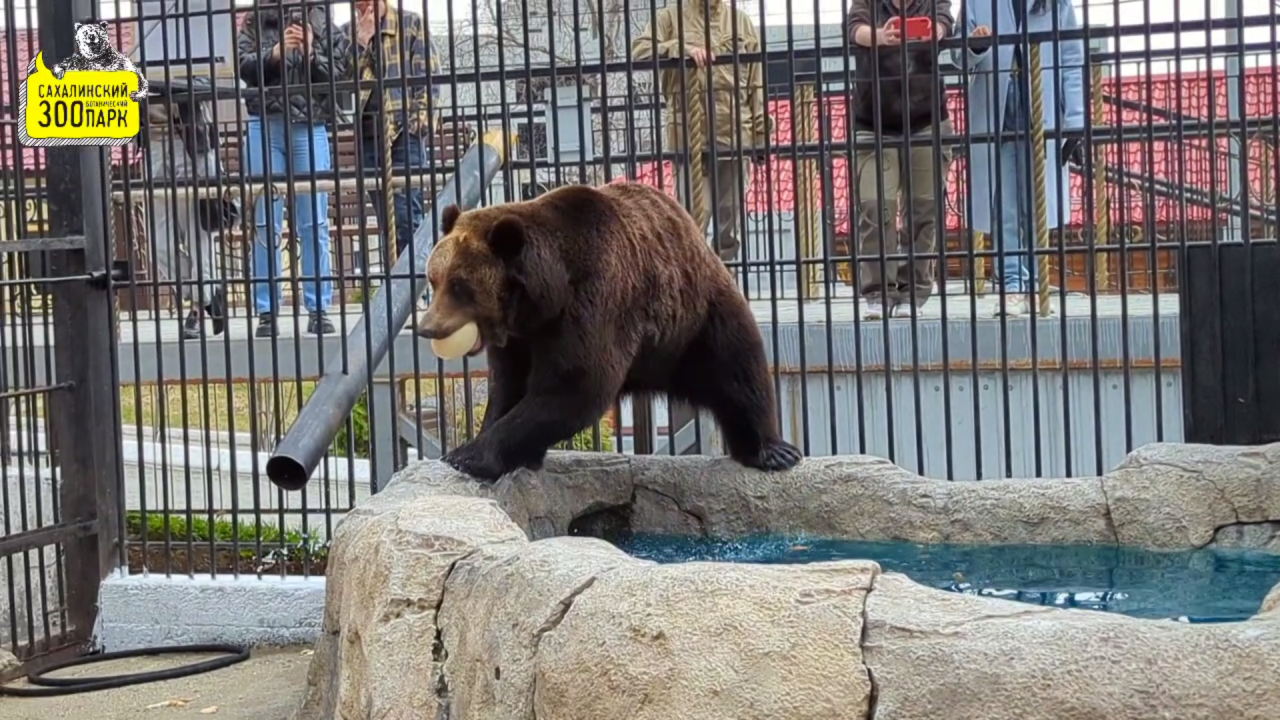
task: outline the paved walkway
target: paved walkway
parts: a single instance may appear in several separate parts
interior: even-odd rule
[[[145,720],[149,718],[206,717],[224,720],[287,720],[296,707],[304,686],[310,651],[301,647],[255,651],[251,660],[223,669],[190,677],[111,690],[60,697],[31,699],[6,697],[0,698],[0,718],[12,720]],[[66,671],[65,676],[117,674],[148,671],[190,662],[194,656],[169,656],[98,664]]]

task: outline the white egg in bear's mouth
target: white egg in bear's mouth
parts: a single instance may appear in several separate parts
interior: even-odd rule
[[[475,322],[468,322],[448,337],[431,340],[432,352],[439,358],[443,360],[453,360],[478,351],[483,345],[478,326]]]

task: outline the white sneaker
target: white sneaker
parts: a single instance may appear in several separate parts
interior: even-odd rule
[[[998,304],[993,314],[994,318],[1002,315],[1008,317],[1018,317],[1030,313],[1030,304],[1029,295],[1022,293],[1010,293],[1005,296],[1002,302]]]
[[[863,320],[878,320],[884,318],[884,307],[882,301],[878,300],[869,300],[865,302],[863,309],[862,316]]]
[[[897,318],[910,318],[916,316],[916,307],[909,302],[896,305],[892,308],[891,316]]]

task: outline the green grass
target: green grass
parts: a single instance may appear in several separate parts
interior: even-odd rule
[[[282,382],[260,381],[255,383],[241,382],[228,383],[199,383],[136,386],[126,385],[121,387],[121,417],[125,427],[145,427],[173,429],[194,428],[216,432],[230,432],[273,431],[276,424],[285,430],[296,418],[300,407],[315,390],[316,381]]]

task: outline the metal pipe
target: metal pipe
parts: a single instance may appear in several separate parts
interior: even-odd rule
[[[295,491],[304,487],[366,387],[370,370],[377,367],[387,354],[395,336],[404,326],[426,286],[425,273],[410,278],[411,268],[423,269],[434,243],[437,224],[434,210],[427,213],[414,235],[409,250],[398,257],[392,269],[392,278],[380,287],[366,305],[365,314],[346,338],[346,352],[333,357],[311,396],[267,463],[266,472],[271,481],[284,490]],[[456,204],[465,210],[480,204],[483,191],[496,176],[504,163],[504,132],[492,129],[459,160],[457,171],[437,196],[433,209],[441,209]],[[390,302],[379,299],[382,292],[391,292]]]

